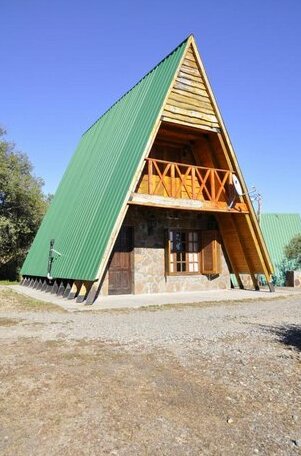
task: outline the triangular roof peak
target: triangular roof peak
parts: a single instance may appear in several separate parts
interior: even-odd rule
[[[174,123],[179,123],[187,126],[196,127],[215,132],[220,131],[221,126],[217,116],[217,107],[208,81],[200,60],[194,38],[195,37],[191,36],[187,40],[186,47],[182,61],[179,67],[163,111],[163,120]]]
[[[167,60],[175,53],[181,48],[186,45],[186,49],[193,41],[195,46],[196,46],[193,34],[190,34],[168,54],[163,58],[150,70],[135,84],[119,98],[100,116],[83,134],[84,135],[102,118],[113,108],[119,103],[131,92],[139,85],[161,65]]]
[[[194,36],[191,34],[153,68],[135,85],[117,101],[85,132],[60,184],[50,207],[42,223],[21,271],[22,275],[45,277],[47,273],[47,262],[49,251],[49,241],[55,238],[55,249],[62,254],[52,265],[52,277],[88,281],[98,280],[104,272],[112,249],[125,216],[131,194],[136,187],[145,163],[162,121],[182,124],[212,132],[219,142],[219,146],[227,160],[229,170],[235,172],[242,183],[244,195],[243,199],[247,205],[249,213],[241,217],[242,222],[238,229],[248,231],[251,240],[252,260],[249,268],[251,272],[263,272],[268,277],[272,269],[268,256],[237,160],[198,52]],[[237,272],[246,272],[238,258]],[[237,229],[233,220],[233,230]]]

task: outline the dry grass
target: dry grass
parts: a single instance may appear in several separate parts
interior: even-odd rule
[[[41,301],[33,299],[15,292],[12,290],[5,287],[0,287],[0,311],[30,311],[45,312],[43,311],[52,312],[67,312],[62,308],[54,304]]]
[[[289,381],[283,376],[270,379],[270,386],[266,384],[264,359],[256,359],[257,370],[254,378],[253,362],[242,372],[242,365],[232,365],[230,373],[227,358],[213,365],[210,359],[200,353],[193,366],[185,366],[171,353],[159,350],[154,353],[124,351],[121,347],[110,345],[97,341],[58,341],[42,342],[36,339],[20,339],[14,343],[5,343],[0,346],[2,373],[0,413],[2,420],[2,436],[0,430],[0,451],[3,456],[46,455],[159,455],[233,455],[237,456],[253,454],[256,448],[263,455],[294,455],[293,444],[288,440],[283,453],[282,444],[274,437],[279,433],[289,433],[289,428],[295,425],[286,404],[278,397],[284,386],[289,392],[297,380],[297,366],[294,357],[289,362],[291,375]],[[279,370],[280,359],[269,360],[269,369]],[[246,384],[249,376],[256,380],[255,391]],[[238,341],[228,339],[229,345]]]

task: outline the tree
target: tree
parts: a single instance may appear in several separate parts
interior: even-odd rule
[[[286,280],[287,272],[296,270],[301,269],[301,233],[292,238],[289,243],[285,246],[284,251],[284,258],[277,264],[276,273],[274,276],[274,281],[276,285],[281,286],[285,286]]]
[[[42,191],[43,181],[32,174],[33,168],[26,154],[21,153],[15,150],[15,145],[9,142],[4,139],[5,131],[0,128],[0,278],[13,280],[17,278],[19,269],[24,259],[28,249],[36,233],[47,207],[47,199]]]
[[[301,267],[301,233],[292,238],[291,240],[285,248],[284,253],[287,259],[296,261],[297,265],[297,267]]]

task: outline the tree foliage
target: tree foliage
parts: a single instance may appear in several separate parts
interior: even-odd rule
[[[300,268],[301,266],[301,233],[292,238],[291,240],[285,248],[284,251],[285,256],[290,260],[296,260],[299,265]]]
[[[281,262],[277,264],[276,273],[274,276],[274,281],[276,285],[280,286],[284,286],[286,282],[286,276],[288,271],[292,271],[296,270],[301,269],[301,234],[298,234],[291,239],[289,243],[285,246],[284,251],[284,257]]]
[[[14,145],[5,140],[5,131],[0,128],[0,278],[8,278],[12,280],[17,277],[18,270],[22,263],[34,237],[47,207],[47,200],[42,191],[43,181],[32,174],[33,168],[26,154],[16,151]]]

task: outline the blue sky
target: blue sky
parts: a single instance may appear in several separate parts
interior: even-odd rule
[[[8,132],[8,138],[16,143],[18,149],[27,153],[34,166],[35,174],[45,180],[45,192],[54,192],[83,132],[115,101],[189,34],[194,34],[212,86],[248,185],[254,185],[263,196],[263,212],[300,212],[301,137],[300,132],[301,110],[301,2],[297,0],[217,0],[213,2],[156,0],[149,1],[53,0],[3,0],[1,4],[0,50],[1,54],[0,89],[0,123]]]

